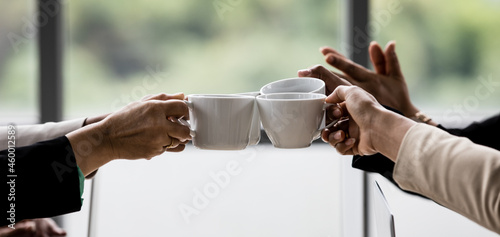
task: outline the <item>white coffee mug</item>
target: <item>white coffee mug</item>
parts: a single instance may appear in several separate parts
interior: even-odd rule
[[[255,97],[243,95],[228,95],[206,94],[196,94],[194,95],[189,95],[187,103],[190,111],[190,125],[193,137],[192,141],[194,146],[201,149],[220,150],[240,150],[245,148],[249,144],[252,121],[254,111]]]
[[[334,104],[325,103],[325,94],[309,93],[279,93],[275,94],[261,95],[256,97],[261,120],[266,133],[275,147],[282,148],[301,148],[310,146],[312,142],[320,137],[322,121],[326,108]],[[335,121],[326,126],[327,128],[337,122]]]
[[[316,93],[325,94],[325,83],[321,80],[317,78],[305,77],[298,77],[296,78],[292,78],[284,79],[272,82],[267,84],[260,89],[260,94],[262,95],[266,94],[283,93],[296,93],[294,92],[303,93],[301,92],[308,93]]]

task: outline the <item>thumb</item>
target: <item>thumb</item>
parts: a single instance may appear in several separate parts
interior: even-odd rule
[[[348,92],[348,90],[356,86],[338,86],[326,99],[325,101],[328,103],[341,103],[345,101],[346,99],[346,95]]]

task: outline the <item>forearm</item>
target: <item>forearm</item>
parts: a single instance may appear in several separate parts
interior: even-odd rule
[[[110,145],[109,139],[102,127],[101,123],[95,123],[72,132],[66,135],[72,147],[77,164],[85,176],[86,176],[113,159],[113,151]]]
[[[70,132],[81,128],[84,123],[84,118],[79,118],[81,119],[77,119],[55,123],[51,122],[43,124],[31,125],[24,125],[16,126],[16,135],[15,133],[16,146],[18,147],[30,145],[34,143],[53,139],[58,137],[63,136]],[[3,150],[7,148],[6,136],[7,132],[7,126],[3,127],[0,127],[0,150]]]
[[[394,172],[394,178],[403,189],[419,193],[432,199],[438,203],[455,211],[495,232],[500,233],[500,186],[498,182],[500,178],[500,152],[486,147],[474,144],[468,139],[453,136],[436,128],[420,124],[411,128],[404,139],[399,152]]]

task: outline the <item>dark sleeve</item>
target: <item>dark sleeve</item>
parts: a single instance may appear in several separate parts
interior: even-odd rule
[[[463,129],[447,129],[440,125],[438,127],[454,135],[468,138],[474,143],[490,147],[500,151],[500,139],[496,138],[500,132],[500,114],[481,122],[475,122]],[[378,152],[377,154],[369,156],[353,156],[352,167],[365,171],[379,173],[394,184],[399,187],[393,178],[394,162]],[[392,111],[401,114],[397,111],[388,107],[385,107]]]
[[[1,181],[4,186],[2,194],[0,226],[16,223],[24,219],[30,219],[54,216],[72,212],[79,211],[81,207],[80,185],[78,171],[73,151],[68,139],[64,136],[55,139],[37,143],[29,146],[0,151],[1,171]],[[15,161],[14,165],[9,161],[9,157],[15,157]],[[8,219],[12,217],[16,219]]]
[[[500,150],[500,139],[498,139],[500,132],[500,114],[498,114],[481,122],[475,122],[471,124],[465,128],[461,129],[451,129],[445,128],[440,125],[438,127],[452,134],[457,136],[466,137],[472,141],[472,142],[498,150]]]

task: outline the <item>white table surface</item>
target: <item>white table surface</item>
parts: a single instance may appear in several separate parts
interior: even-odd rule
[[[463,237],[468,237],[472,236],[477,237],[493,237],[498,235],[482,227],[462,216],[430,200],[413,195],[408,194],[400,190],[394,185],[381,176],[375,175],[371,175],[371,181],[376,180],[380,185],[386,197],[391,210],[394,214],[396,237],[420,237],[424,236],[429,237],[433,236],[438,237],[444,236]],[[372,193],[373,183],[369,181],[370,185],[370,196]],[[372,228],[375,223],[372,221]]]
[[[183,153],[166,153],[149,161],[115,161],[100,169],[96,187],[98,191],[95,196],[96,211],[92,226],[97,236],[286,236],[309,236],[326,237],[341,236],[340,178],[340,162],[343,157],[337,154],[333,148],[323,144],[315,144],[311,147],[303,149],[276,149],[269,144],[250,147],[241,151],[214,151],[200,150],[189,145]],[[86,231],[77,223],[89,216],[84,212],[75,214],[64,223],[70,236],[86,236]],[[216,183],[211,175],[227,171],[228,164],[233,174],[228,181]],[[193,202],[197,190],[206,195],[205,187],[210,187],[204,204],[198,198],[198,209]],[[181,206],[194,211],[192,215],[183,215],[180,210]]]

